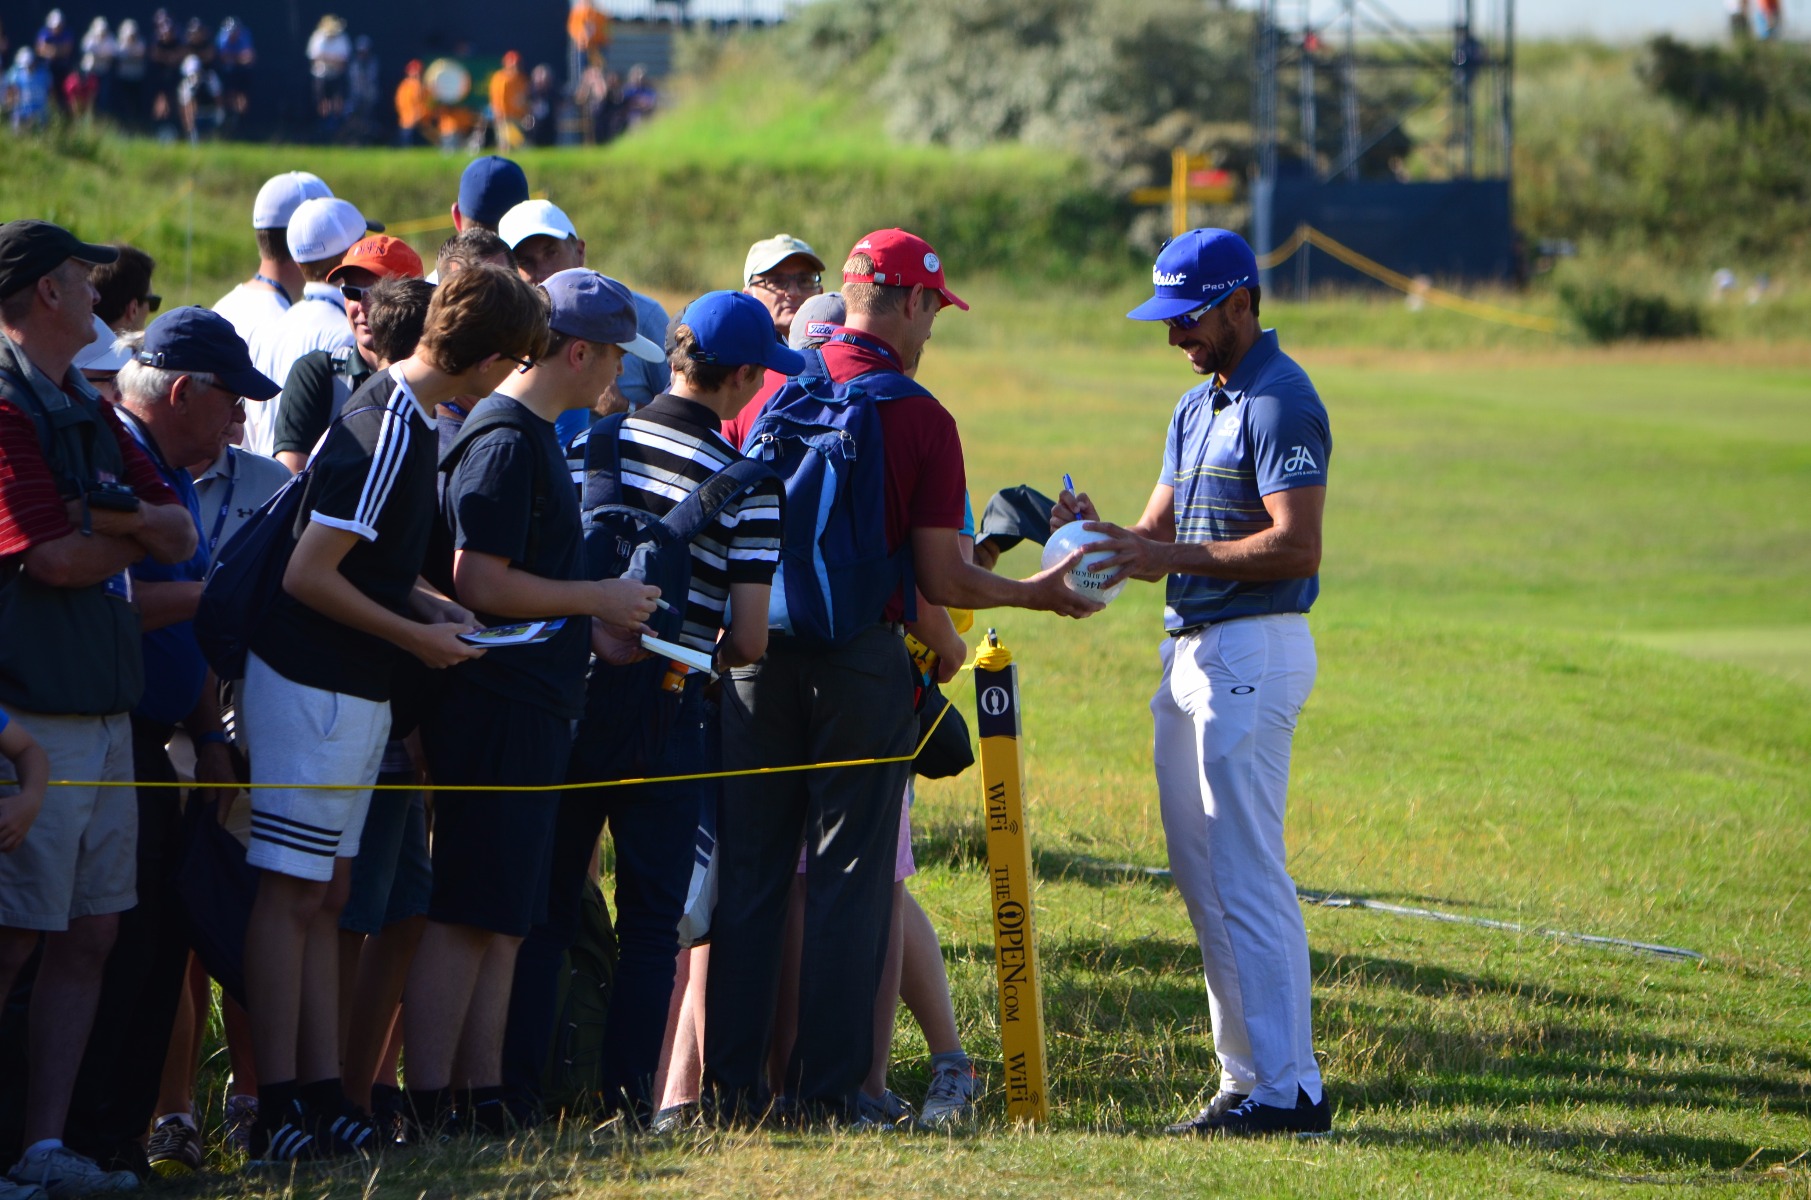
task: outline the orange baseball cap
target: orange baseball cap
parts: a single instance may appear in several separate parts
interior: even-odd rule
[[[372,235],[362,239],[349,248],[343,261],[327,274],[327,282],[338,282],[337,276],[350,267],[371,271],[381,277],[420,278],[424,276],[423,263],[417,252],[401,239],[387,235]]]

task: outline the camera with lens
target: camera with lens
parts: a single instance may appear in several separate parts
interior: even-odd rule
[[[92,509],[117,512],[137,512],[140,507],[140,500],[131,487],[123,482],[110,481],[96,481],[88,485],[85,497],[88,507]]]

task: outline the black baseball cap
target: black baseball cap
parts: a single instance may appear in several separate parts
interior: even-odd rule
[[[148,328],[137,356],[138,363],[165,370],[213,374],[223,388],[248,400],[267,400],[281,392],[281,386],[260,372],[253,364],[246,345],[230,322],[213,311],[195,306],[184,306],[171,311]]]
[[[22,219],[0,224],[0,299],[10,296],[33,284],[71,258],[90,264],[115,263],[120,252],[111,246],[83,242],[63,227],[42,220]]]

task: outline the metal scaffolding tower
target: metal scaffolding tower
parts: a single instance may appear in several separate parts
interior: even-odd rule
[[[1293,227],[1276,228],[1275,199],[1286,194],[1295,201],[1305,193],[1348,195],[1368,182],[1393,181],[1416,187],[1461,181],[1492,182],[1497,188],[1458,188],[1453,194],[1482,195],[1499,191],[1505,215],[1513,145],[1514,0],[1453,0],[1448,26],[1418,29],[1379,0],[1260,0],[1254,116],[1257,138],[1257,183],[1253,233],[1260,252],[1273,248]],[[1410,130],[1418,140],[1417,184],[1403,182],[1399,163],[1380,164],[1373,153],[1391,137]],[[1297,263],[1297,285],[1305,292],[1308,282],[1306,255]],[[1322,121],[1322,107],[1338,115],[1332,124]]]
[[[1261,175],[1275,175],[1279,151],[1297,158],[1322,179],[1355,178],[1360,158],[1383,139],[1429,110],[1444,107],[1444,130],[1448,156],[1441,178],[1506,178],[1513,139],[1514,0],[1496,0],[1485,15],[1479,0],[1452,0],[1452,21],[1445,29],[1416,28],[1398,16],[1380,0],[1322,0],[1321,8],[1333,10],[1317,24],[1313,0],[1260,0],[1256,115]],[[1405,106],[1373,116],[1367,128],[1361,126],[1360,96],[1370,78],[1407,80],[1413,99]],[[1324,98],[1316,79],[1330,73],[1339,88],[1340,144],[1332,153],[1319,144],[1319,108]],[[1283,114],[1293,106],[1299,133],[1292,138],[1284,131]],[[1293,89],[1284,81],[1294,75]]]

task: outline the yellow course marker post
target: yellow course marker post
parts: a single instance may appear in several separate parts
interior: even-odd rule
[[[986,826],[989,890],[993,916],[1002,1056],[1005,1068],[1008,1117],[1016,1123],[1044,1123],[1048,1118],[1047,1070],[1043,1003],[1034,936],[1030,844],[1022,797],[1019,701],[1016,669],[1010,652],[990,628],[975,664],[977,711]]]

